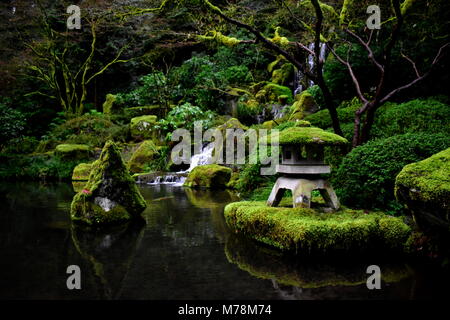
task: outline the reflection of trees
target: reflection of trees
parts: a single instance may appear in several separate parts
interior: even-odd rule
[[[280,252],[270,248],[260,246],[252,241],[232,235],[226,240],[225,253],[229,262],[235,264],[241,269],[258,278],[271,279],[274,290],[278,292],[280,299],[317,299],[342,298],[346,296],[358,298],[363,290],[368,291],[365,284],[369,275],[365,273],[367,266],[371,264],[364,261],[335,260],[329,261],[321,261],[310,259],[306,260],[285,256]],[[388,264],[380,263],[383,283],[394,283],[412,277],[412,271],[406,264]]]
[[[92,272],[100,282],[103,290],[101,296],[108,299],[115,299],[121,296],[122,287],[126,279],[136,252],[140,246],[143,234],[143,224],[129,223],[124,225],[112,227],[100,230],[93,230],[88,227],[72,224],[71,230],[73,243],[77,250],[84,259],[92,265]]]
[[[217,239],[224,244],[227,228],[223,216],[223,209],[225,205],[237,199],[236,195],[227,190],[198,190],[161,185],[161,186],[144,187],[140,185],[140,190],[147,202],[148,206],[146,210],[143,214],[147,222],[147,229],[152,229],[156,230],[164,236],[172,239],[175,244],[184,247],[192,247],[201,245],[213,239]]]

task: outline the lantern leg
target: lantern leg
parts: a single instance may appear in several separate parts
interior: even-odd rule
[[[319,189],[321,195],[327,205],[334,210],[338,210],[340,206],[340,204],[335,192],[333,188],[327,183],[324,189]]]
[[[298,179],[298,183],[294,190],[293,191],[293,207],[297,207],[310,208],[311,204],[311,194],[314,189],[317,189],[317,186],[316,181],[312,180],[302,179]]]
[[[268,199],[267,204],[269,206],[274,207],[278,206],[284,194],[286,189],[281,187],[278,179],[274,186]]]

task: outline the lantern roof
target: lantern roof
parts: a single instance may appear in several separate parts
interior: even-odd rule
[[[316,127],[291,127],[279,132],[279,145],[314,145],[333,146],[344,145],[348,144],[348,140],[338,135],[324,130]],[[273,138],[273,134],[272,134],[270,138]]]

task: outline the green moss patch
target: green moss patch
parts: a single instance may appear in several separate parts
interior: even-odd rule
[[[152,139],[156,138],[156,132],[154,127],[158,118],[154,115],[145,115],[138,117],[132,118],[130,124],[130,131],[133,138],[146,139]]]
[[[72,176],[72,180],[75,181],[85,181],[89,180],[89,176],[91,172],[93,167],[93,163],[80,163],[74,168]]]
[[[450,224],[450,148],[449,148],[419,162],[406,165],[398,175],[395,182],[395,197],[410,210],[414,214],[419,225],[427,227],[432,226],[441,226],[447,229]]]
[[[300,120],[304,118],[308,115],[312,114],[318,111],[319,109],[315,101],[313,96],[307,91],[303,91],[301,94],[296,96],[296,100],[291,107],[291,112],[289,118],[290,121],[295,120]]]
[[[229,168],[215,164],[208,165],[204,165],[196,167],[190,172],[183,186],[192,187],[217,188],[225,188],[231,177],[232,170]]]
[[[325,131],[319,128],[311,127],[291,127],[286,129],[279,133],[279,145],[306,145],[310,144],[329,145],[345,145],[348,143],[347,139],[333,133]]]
[[[61,144],[56,146],[55,151],[55,155],[65,159],[76,160],[86,159],[90,157],[91,151],[90,147],[88,145],[78,144]]]
[[[319,213],[313,209],[303,208],[282,208],[267,207],[265,202],[244,201],[228,204],[225,209],[225,217],[227,224],[237,232],[269,245],[285,250],[293,250],[305,253],[317,251],[321,252],[336,251],[361,251],[376,248],[384,248],[382,250],[403,251],[406,242],[411,233],[411,228],[399,218],[388,216],[382,213],[373,212],[368,214],[363,211],[351,210],[343,210],[333,213]]]
[[[133,173],[140,173],[145,172],[146,167],[148,166],[151,161],[155,159],[158,154],[158,150],[154,143],[150,140],[145,140],[133,154],[129,162],[130,171]]]

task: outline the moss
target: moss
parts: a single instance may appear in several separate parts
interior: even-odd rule
[[[405,205],[413,214],[419,226],[429,229],[429,227],[442,227],[448,230],[450,222],[450,149],[449,148],[419,162],[406,165],[398,175],[395,182],[395,195],[398,201]]]
[[[207,41],[215,41],[226,46],[231,47],[235,46],[241,42],[242,41],[234,37],[232,37],[226,36],[221,33],[222,32],[212,31],[212,36],[203,36],[199,35],[198,37],[200,40]]]
[[[275,29],[274,36],[271,40],[273,42],[281,46],[282,47],[287,47],[289,44],[289,40],[285,37],[280,36],[279,31],[280,31],[280,27],[276,27]]]
[[[287,96],[287,103],[292,103],[293,98],[292,94],[291,89],[285,86],[280,85],[273,83],[268,83],[270,84],[265,85],[263,89],[258,92],[255,96],[256,97],[258,101],[260,101],[264,100],[268,102],[277,102],[280,96]]]
[[[108,94],[107,93],[105,102],[103,104],[103,113],[109,115],[113,112],[112,111],[113,105],[116,100],[116,96],[112,94]]]
[[[414,191],[410,193],[411,199],[429,202],[441,203],[444,207],[450,207],[450,148],[449,148],[419,162],[406,165],[398,175],[396,179],[396,191],[400,185]]]
[[[296,100],[292,106],[291,105],[291,110],[289,118],[290,121],[295,120],[300,120],[304,118],[308,115],[315,113],[319,110],[313,96],[307,91],[303,91],[300,95],[296,96]]]
[[[284,130],[279,133],[279,145],[306,145],[310,144],[329,145],[337,146],[338,145],[345,145],[349,142],[344,138],[340,136],[330,132],[325,131],[319,128],[311,127],[291,127]]]
[[[294,66],[290,63],[286,63],[279,69],[277,69],[272,72],[272,80],[271,78],[272,83],[278,84],[281,85],[285,85],[290,84],[288,83],[292,81],[294,74]]]
[[[149,140],[145,140],[133,154],[129,162],[129,168],[132,173],[140,173],[145,172],[146,167],[158,154],[158,150],[154,143]]]
[[[225,136],[226,132],[226,129],[237,129],[248,130],[248,127],[242,124],[238,119],[234,118],[231,118],[228,120],[223,124],[217,127]]]
[[[190,172],[183,186],[192,187],[218,188],[224,188],[230,180],[232,171],[231,169],[226,167],[215,164],[208,165],[204,165],[196,167]]]
[[[228,183],[227,182],[226,187],[232,189],[236,189],[236,186],[239,180],[240,175],[239,172],[233,172],[231,175],[231,176]]]
[[[143,115],[145,116],[136,117],[131,119],[130,126],[131,135],[135,138],[144,139],[156,139],[156,131],[154,130],[154,126],[158,118],[154,115]]]
[[[72,181],[85,181],[89,180],[89,176],[92,170],[93,166],[94,163],[80,163],[74,168],[72,176]]]
[[[159,105],[151,105],[149,106],[145,106],[133,107],[124,109],[124,111],[125,115],[131,119],[132,118],[148,115],[157,115],[159,111],[160,107]]]
[[[274,61],[270,63],[269,64],[267,67],[268,72],[271,73],[272,73],[274,69],[281,61],[285,60],[285,57],[281,55],[278,55]]]
[[[61,144],[56,146],[55,151],[55,155],[56,155],[64,159],[73,160],[78,160],[85,159],[89,158],[91,154],[91,150],[89,146],[88,145],[78,144]]]
[[[108,141],[105,145],[99,158],[90,175],[89,180],[84,189],[75,195],[71,205],[71,220],[81,222],[91,225],[117,223],[132,219],[142,219],[140,214],[146,207],[146,203],[139,191],[132,177],[129,175],[128,170],[120,155],[119,149],[112,141]]]
[[[285,250],[299,250],[306,253],[313,251],[325,252],[342,250],[347,251],[377,248],[384,248],[385,250],[402,251],[407,240],[412,230],[399,218],[391,217],[375,212],[367,214],[363,211],[345,210],[334,213],[320,214],[312,209],[304,208],[282,208],[267,207],[265,202],[255,202],[245,201],[228,204],[225,209],[225,217],[227,224],[237,232],[269,245]]]

